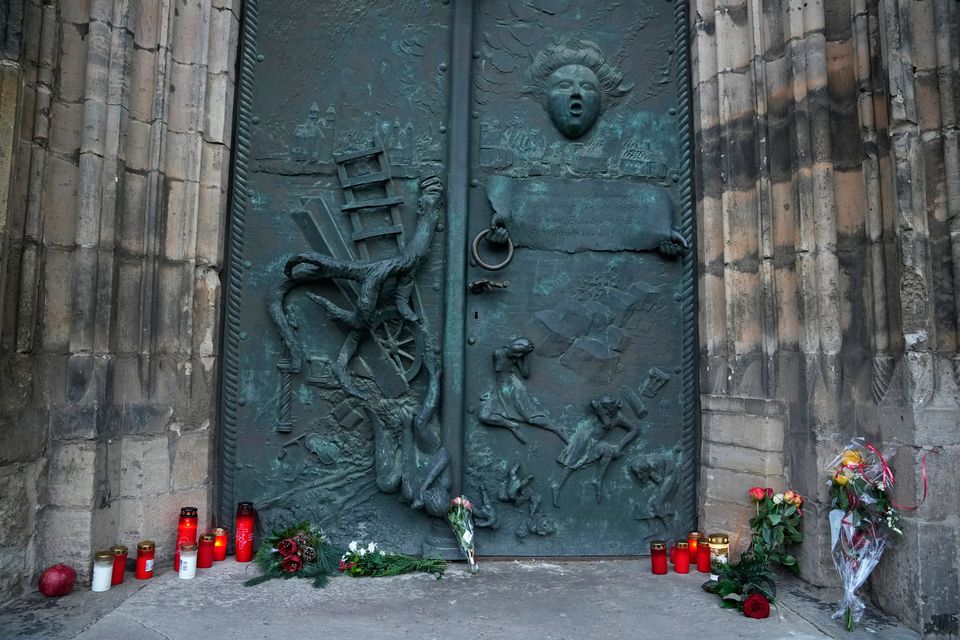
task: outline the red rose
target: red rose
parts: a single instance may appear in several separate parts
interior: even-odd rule
[[[297,542],[293,539],[284,539],[279,542],[277,546],[278,552],[285,558],[295,555],[297,551]]]
[[[292,555],[285,558],[281,563],[280,568],[283,572],[292,574],[297,572],[301,569],[302,563],[301,559],[297,555]]]
[[[758,619],[763,619],[768,617],[770,612],[770,604],[767,598],[762,593],[751,593],[743,602],[743,612],[746,617]]]
[[[757,502],[761,501],[765,498],[766,494],[764,488],[758,487],[752,487],[748,492],[751,499]]]
[[[768,487],[769,488],[765,488],[765,494],[767,498],[773,498],[774,494],[774,490],[773,489]]]

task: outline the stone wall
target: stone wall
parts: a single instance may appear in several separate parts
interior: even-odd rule
[[[5,3],[4,59],[0,68],[0,346],[0,491],[0,600],[29,585],[40,568],[61,560],[88,572],[91,551],[118,542],[133,547],[141,538],[156,538],[160,563],[169,563],[178,507],[187,503],[201,508],[201,526],[210,521],[213,485],[222,262],[240,1],[17,0]]]
[[[874,601],[932,637],[958,633],[960,606],[957,545],[960,358],[956,355],[960,280],[960,153],[957,124],[960,90],[960,6],[952,0],[696,0],[691,9],[698,173],[701,362],[703,403],[703,523],[724,522],[732,507],[717,500],[736,498],[731,481],[743,492],[762,477],[741,459],[785,430],[782,460],[786,484],[809,497],[801,562],[803,577],[821,586],[838,584],[828,553],[826,465],[849,438],[858,434],[899,449],[891,461],[898,474],[897,501],[914,505],[922,495],[919,460],[935,447],[940,454],[931,458],[932,501],[906,514],[904,543],[888,554],[871,583]],[[783,421],[758,422],[754,401],[776,401],[785,407]],[[725,458],[716,457],[718,432],[726,434],[738,423],[749,442],[725,441]],[[715,411],[720,398],[727,398],[724,411]],[[729,447],[748,446],[740,455]]]

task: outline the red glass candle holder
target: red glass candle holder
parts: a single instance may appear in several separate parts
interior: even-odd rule
[[[675,559],[674,568],[676,573],[683,574],[689,573],[690,560],[688,543],[684,541],[678,541],[675,545]]]
[[[113,564],[111,585],[117,585],[123,583],[128,553],[128,547],[121,545],[116,545],[111,548],[113,555]]]
[[[175,545],[175,550],[174,567],[180,567],[180,547],[184,544],[196,544],[197,538],[198,511],[196,507],[182,507],[180,513],[178,524],[177,537]]]
[[[708,574],[711,573],[710,552],[709,546],[704,539],[697,549],[696,562],[697,572],[704,573]]]
[[[221,561],[225,559],[227,550],[227,530],[223,527],[212,530],[215,537],[213,552],[213,561]]]
[[[235,530],[235,558],[237,562],[248,562],[252,560],[254,552],[254,529],[256,512],[251,502],[239,502],[237,508]]]
[[[153,575],[154,562],[155,554],[155,543],[152,541],[142,541],[137,546],[137,553],[135,573],[135,578],[139,580],[150,579]]]
[[[651,557],[651,569],[653,574],[660,575],[665,575],[667,572],[667,559],[666,542],[662,540],[655,540],[650,543]]]
[[[701,533],[697,531],[692,531],[687,533],[687,542],[689,546],[689,556],[691,564],[695,564],[697,560],[697,555],[699,544],[703,537]]]
[[[199,540],[197,560],[197,568],[210,568],[213,564],[213,556],[215,540],[215,535],[212,533],[204,533],[199,536]]]

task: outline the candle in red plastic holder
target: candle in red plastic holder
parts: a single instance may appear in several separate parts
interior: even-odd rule
[[[212,533],[214,534],[215,538],[213,552],[213,561],[220,561],[225,560],[227,548],[227,530],[221,527],[219,528],[215,528]]]
[[[675,545],[675,561],[674,568],[676,573],[683,574],[689,573],[690,562],[689,549],[688,543],[684,541],[678,541]]]
[[[248,562],[252,560],[254,552],[254,540],[255,512],[252,502],[239,502],[237,508],[235,530],[235,558],[237,562]]]
[[[124,576],[128,554],[128,547],[120,545],[116,545],[110,548],[113,555],[113,561],[111,585],[115,585],[122,584],[124,580]]]
[[[655,540],[650,542],[651,558],[651,565],[652,573],[658,575],[663,575],[667,574],[667,559],[666,542],[662,540]]]
[[[199,535],[199,541],[197,563],[197,568],[210,568],[213,564],[213,558],[215,539],[215,535],[209,532]]]
[[[709,574],[711,572],[710,565],[710,550],[709,546],[705,540],[702,540],[697,549],[696,562],[697,571],[701,573],[705,573]]]
[[[184,544],[196,544],[197,538],[198,511],[196,507],[183,507],[180,511],[175,549],[174,567],[180,567],[180,547]]]
[[[137,546],[137,553],[135,573],[135,578],[139,580],[149,579],[153,576],[153,572],[155,553],[155,543],[152,541],[142,541]]]
[[[703,536],[699,531],[690,531],[687,535],[687,540],[689,547],[689,554],[690,562],[694,565],[697,561],[697,555],[699,544]]]

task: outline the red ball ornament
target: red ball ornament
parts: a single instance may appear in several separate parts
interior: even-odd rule
[[[65,564],[60,563],[51,566],[44,571],[39,579],[38,586],[39,591],[44,595],[50,597],[60,597],[69,594],[73,589],[76,579],[76,571],[71,567]]]

